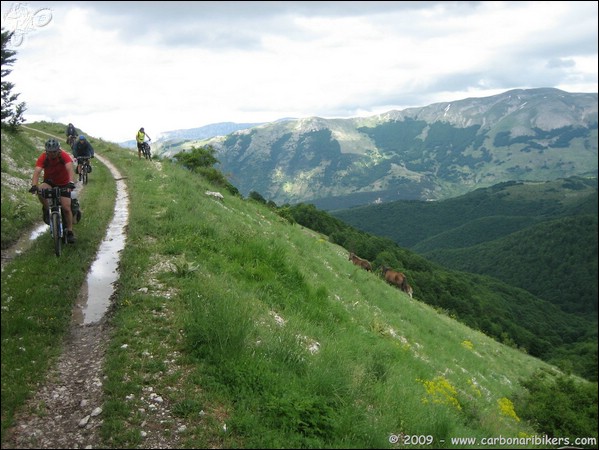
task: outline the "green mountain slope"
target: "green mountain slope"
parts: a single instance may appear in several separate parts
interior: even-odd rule
[[[597,215],[585,215],[547,221],[504,237],[473,246],[449,249],[441,247],[422,253],[426,257],[448,268],[492,276],[515,286],[521,287],[536,295],[549,301],[564,311],[582,314],[592,319],[597,318],[597,238],[598,232]],[[459,229],[442,235],[443,240],[451,240],[452,235],[467,232]]]
[[[578,214],[590,214],[597,213],[597,178],[572,177],[553,181],[535,182],[519,182],[513,181],[498,184],[488,188],[481,188],[461,196],[436,202],[401,201],[329,211],[332,215],[353,226],[376,235],[388,237],[405,248],[424,250],[430,248],[424,242],[437,236],[481,219],[494,221],[502,220],[495,225],[490,224],[491,230],[487,229],[488,222],[484,222],[485,228],[462,239],[477,239],[481,242],[490,238],[485,234],[490,232],[493,239],[533,224],[538,221]],[[444,247],[460,247],[462,241],[444,241],[440,239],[435,243]]]
[[[598,123],[597,94],[568,93],[557,89],[511,90],[494,96],[440,103],[362,118],[346,119],[303,118],[270,123],[210,139],[185,142],[167,142],[156,147],[157,153],[170,158],[194,145],[212,145],[216,150],[220,170],[230,175],[243,196],[253,191],[278,204],[308,202],[327,210],[398,200],[440,200],[462,195],[475,189],[513,180],[543,181],[574,176],[597,176],[598,149],[597,144]]]

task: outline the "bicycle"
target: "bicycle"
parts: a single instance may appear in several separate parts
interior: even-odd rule
[[[141,149],[143,154],[146,159],[152,160],[151,153],[151,149],[150,145],[148,141],[144,141],[141,146]]]
[[[67,243],[67,234],[64,226],[65,220],[64,214],[61,203],[61,197],[64,196],[70,197],[70,189],[66,187],[60,187],[56,186],[51,188],[45,188],[39,189],[39,192],[42,197],[50,200],[49,211],[49,219],[50,233],[54,242],[55,253],[57,257],[61,256],[62,250],[62,245]]]
[[[79,177],[79,181],[84,184],[88,184],[88,175],[91,170],[90,163],[90,157],[77,157],[77,170]]]
[[[74,148],[73,147],[76,141],[76,136],[72,135],[69,135],[66,140],[67,146],[68,144],[70,148]]]

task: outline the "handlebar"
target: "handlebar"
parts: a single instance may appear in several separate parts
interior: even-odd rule
[[[63,196],[70,196],[64,194],[70,194],[71,189],[67,187],[60,187],[56,186],[51,188],[38,188],[38,192],[41,197],[49,199],[58,197]]]

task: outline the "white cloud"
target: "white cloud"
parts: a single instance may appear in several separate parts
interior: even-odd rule
[[[11,48],[18,52],[9,79],[27,104],[26,121],[45,120],[73,123],[90,135],[118,142],[131,139],[141,125],[153,136],[167,130],[197,127],[218,122],[264,122],[286,117],[355,117],[477,96],[486,96],[517,88],[554,87],[571,92],[597,92],[597,2],[186,2],[2,2],[3,27],[20,32],[23,41]],[[43,12],[52,14],[44,25]]]

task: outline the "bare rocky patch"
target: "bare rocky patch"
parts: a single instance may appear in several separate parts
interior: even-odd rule
[[[48,375],[44,384],[32,396],[17,415],[14,425],[9,432],[2,448],[100,448],[99,428],[102,423],[102,412],[103,358],[108,338],[108,328],[103,324],[95,324],[90,326],[73,326],[65,342],[62,353]]]

